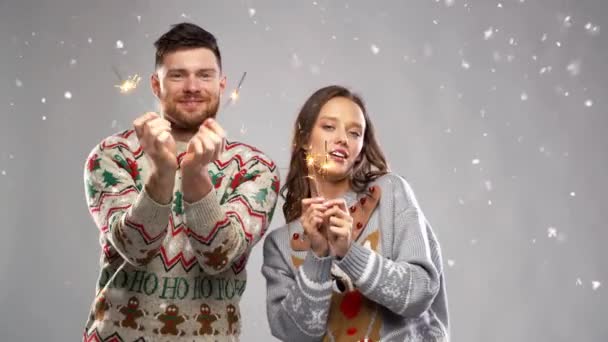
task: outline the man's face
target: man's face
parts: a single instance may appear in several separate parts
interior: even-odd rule
[[[216,58],[212,51],[206,48],[193,48],[180,50],[166,54],[161,65],[151,79],[153,92],[160,101],[161,107],[166,119],[170,121],[175,128],[191,131],[196,131],[207,118],[214,118],[218,111],[221,95],[225,88],[226,80],[222,75]]]

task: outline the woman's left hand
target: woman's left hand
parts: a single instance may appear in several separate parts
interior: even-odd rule
[[[349,250],[352,243],[352,233],[353,219],[348,210],[346,203],[343,199],[335,199],[324,202],[328,209],[325,211],[324,215],[328,221],[328,229],[327,234],[330,250],[330,254],[342,258]]]

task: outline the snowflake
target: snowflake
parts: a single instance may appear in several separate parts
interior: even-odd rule
[[[371,50],[373,54],[377,55],[378,54],[380,50],[379,47],[374,44],[373,43],[370,47]]]
[[[575,60],[568,64],[568,65],[566,68],[566,69],[569,73],[571,76],[575,76],[579,75],[581,67],[581,63],[579,60]]]
[[[301,298],[299,296],[293,304],[292,303],[292,308],[294,312],[297,312],[301,306],[302,302]]]
[[[116,47],[117,49],[121,49],[124,48],[124,44],[123,41],[119,40],[117,40],[116,43]]]
[[[311,312],[311,316],[312,316],[310,320],[304,322],[308,327],[311,330],[318,330],[323,329],[326,323],[326,310],[322,309],[320,310],[312,310]]]
[[[485,40],[489,40],[493,35],[494,31],[493,33],[493,27],[489,27],[485,32],[484,30],[484,38]]]

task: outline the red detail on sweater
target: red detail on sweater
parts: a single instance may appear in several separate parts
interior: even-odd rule
[[[356,227],[357,229],[361,229],[363,228],[363,224],[361,222],[357,222]]]
[[[246,227],[239,213],[233,210],[225,211],[225,218],[217,222],[209,234],[205,236],[196,234],[192,229],[188,228],[188,234],[200,242],[207,244],[211,241],[219,229],[220,228],[230,224],[230,217],[238,221],[244,233],[248,243],[252,243],[254,237],[251,231],[250,227]],[[233,205],[242,205],[247,211],[247,213],[250,217],[259,219],[261,228],[266,227],[266,216],[253,210],[245,200],[240,195],[227,202]],[[259,237],[263,236],[265,231],[260,230]]]
[[[124,221],[126,226],[134,229],[138,231],[142,236],[147,244],[149,244],[156,241],[161,238],[165,236],[166,232],[166,230],[161,230],[161,232],[155,236],[151,235],[145,228],[144,225],[136,223],[130,220],[129,217],[125,217]]]
[[[99,167],[99,159],[98,161],[99,156],[96,154],[94,154],[88,161],[87,167],[90,172],[93,172],[96,167]]]
[[[160,251],[161,253],[162,260],[166,267],[170,268],[174,267],[177,263],[181,263],[182,265],[185,269],[189,269],[196,261],[196,257],[193,257],[189,260],[188,261],[181,250],[177,255],[170,259],[169,258],[164,246],[161,245]]]
[[[352,319],[358,315],[361,309],[362,305],[362,296],[358,289],[350,292],[346,293],[340,305],[340,310],[344,315],[348,319]]]
[[[292,240],[297,240],[299,239],[299,235],[298,233],[294,233],[292,237],[294,239]]]
[[[373,186],[369,188],[369,192],[372,193],[375,191],[375,186]]]
[[[95,213],[100,212],[100,209],[106,198],[119,197],[126,195],[133,192],[137,192],[137,189],[133,187],[129,187],[122,190],[118,193],[114,193],[104,192],[101,194],[97,205],[93,206],[91,206],[89,210],[91,214]]]
[[[356,210],[356,206],[354,205],[350,207],[350,213],[354,213]]]
[[[213,162],[220,167],[219,168],[219,169],[223,169],[230,164],[235,160],[237,160],[239,168],[244,166],[248,163],[253,160],[256,160],[260,162],[272,170],[276,167],[275,166],[274,162],[270,161],[268,161],[258,156],[254,156],[244,161],[241,155],[237,154],[238,155],[235,155],[225,162],[220,161],[219,159]]]
[[[362,206],[365,205],[366,201],[366,198],[364,197],[363,196],[360,200],[360,202]]]
[[[140,175],[140,173],[138,169],[138,165],[136,161],[128,158],[126,160],[128,164],[130,169],[129,172],[132,178],[135,179]]]
[[[347,332],[348,335],[353,335],[357,333],[357,328],[353,327],[349,327],[351,328],[348,328],[346,332]]]

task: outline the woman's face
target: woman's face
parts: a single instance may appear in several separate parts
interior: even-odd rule
[[[358,158],[363,146],[363,138],[365,131],[365,119],[361,108],[353,101],[344,97],[335,97],[327,102],[321,109],[312,130],[308,144],[309,152],[314,158],[317,171],[321,169],[322,176],[331,181],[343,180],[349,173]]]

